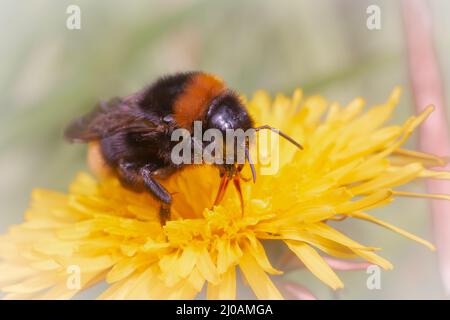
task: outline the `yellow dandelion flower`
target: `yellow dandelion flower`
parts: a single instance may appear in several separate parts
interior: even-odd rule
[[[360,257],[387,270],[393,266],[375,252],[379,249],[358,243],[330,226],[326,221],[348,218],[361,219],[383,226],[433,249],[430,243],[366,213],[371,209],[387,205],[397,196],[450,198],[446,195],[428,195],[396,191],[395,188],[417,178],[450,178],[450,173],[434,171],[427,168],[442,164],[441,158],[400,148],[412,132],[432,111],[431,107],[421,114],[410,118],[402,125],[386,125],[399,99],[400,91],[396,88],[387,102],[363,112],[363,99],[356,99],[346,106],[331,104],[319,96],[304,98],[298,89],[291,98],[280,95],[272,101],[266,93],[258,92],[246,103],[257,124],[271,124],[293,137],[305,147],[300,151],[287,142],[281,141],[270,148],[279,148],[279,171],[273,175],[258,175],[257,183],[243,182],[245,209],[241,211],[239,196],[234,189],[229,188],[221,204],[211,209],[219,183],[217,169],[209,165],[185,169],[162,183],[175,195],[172,218],[163,228],[159,221],[158,204],[146,193],[135,193],[123,188],[115,178],[97,180],[87,174],[79,174],[66,194],[45,190],[35,190],[23,224],[11,227],[8,233],[0,238],[0,289],[6,293],[6,298],[70,298],[82,290],[104,280],[110,285],[99,297],[103,299],[192,299],[206,287],[206,296],[211,299],[236,299],[236,278],[238,269],[258,299],[281,299],[282,295],[272,280],[284,273],[272,265],[266,253],[265,239],[286,245],[317,278],[334,289],[343,287],[343,283],[319,252],[335,257],[349,259]],[[272,160],[274,152],[260,145],[260,154]],[[79,272],[79,281],[71,282],[72,272]],[[255,169],[263,170],[262,164]]]

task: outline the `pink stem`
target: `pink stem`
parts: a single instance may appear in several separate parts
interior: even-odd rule
[[[352,271],[365,270],[372,264],[368,262],[355,262],[350,260],[346,260],[334,258],[329,256],[322,256],[323,258],[332,269],[338,271]],[[283,270],[290,271],[301,268],[304,268],[304,264],[290,251],[286,251],[279,259],[278,264]]]
[[[281,281],[277,283],[277,286],[281,291],[283,295],[286,299],[297,300],[317,300],[317,297],[304,287],[299,285],[294,282],[290,281]]]
[[[355,262],[324,256],[323,258],[327,263],[333,270],[342,271],[349,271],[366,270],[370,265],[371,267],[372,263],[366,262]]]
[[[417,112],[421,111],[428,105],[432,103],[435,107],[435,111],[421,127],[420,134],[420,146],[423,151],[442,156],[450,156],[450,139],[445,106],[444,90],[433,42],[432,21],[430,10],[426,1],[420,0],[403,0],[402,7],[404,26],[406,35],[410,77]],[[438,252],[440,271],[444,287],[447,293],[450,294],[450,201],[434,200],[431,203],[431,213],[433,224],[435,240]],[[450,181],[440,180],[429,180],[426,187],[430,193],[445,194],[450,193]],[[450,170],[448,165],[445,170]]]

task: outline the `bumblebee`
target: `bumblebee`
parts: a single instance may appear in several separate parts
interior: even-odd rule
[[[257,130],[268,129],[276,132],[300,148],[299,144],[278,130],[269,126],[254,127],[254,122],[237,94],[228,88],[222,80],[213,75],[201,72],[185,72],[162,77],[149,86],[134,94],[123,98],[114,98],[106,102],[99,103],[92,112],[72,122],[65,131],[65,137],[71,142],[80,142],[98,146],[96,150],[102,161],[113,174],[117,176],[123,186],[137,192],[148,192],[160,202],[160,218],[163,225],[170,216],[170,207],[173,199],[171,193],[161,185],[160,180],[168,177],[188,164],[175,164],[171,158],[171,151],[177,142],[170,138],[175,129],[183,128],[192,133],[194,121],[200,121],[203,130],[216,129],[225,134],[228,129]],[[235,162],[231,164],[224,162],[219,167],[221,182],[214,204],[220,203],[230,181],[232,181],[242,200],[240,181],[240,172],[245,164]],[[250,157],[248,140],[245,149],[245,159],[250,165],[254,182],[256,178],[254,166]]]

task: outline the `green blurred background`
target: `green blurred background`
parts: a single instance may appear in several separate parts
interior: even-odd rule
[[[62,138],[62,129],[72,118],[88,110],[100,99],[132,93],[162,74],[185,70],[199,69],[220,75],[231,87],[248,96],[261,87],[273,94],[279,92],[291,94],[294,88],[302,87],[306,94],[321,94],[330,100],[345,103],[357,96],[363,96],[369,104],[383,103],[395,85],[401,85],[405,91],[393,121],[402,121],[414,111],[409,85],[399,1],[334,0],[220,1],[157,1],[139,0],[117,1],[36,0],[32,1],[0,0],[0,133],[0,201],[1,205],[0,232],[5,232],[10,224],[21,222],[32,188],[43,187],[64,191],[78,170],[85,169],[85,145],[67,145]],[[390,232],[363,222],[346,223],[337,225],[362,243],[384,248],[382,254],[393,262],[396,269],[382,273],[381,290],[368,290],[366,286],[367,275],[364,271],[339,273],[347,287],[337,293],[333,293],[306,271],[293,272],[285,277],[304,285],[321,299],[446,298],[438,276],[436,253]],[[378,211],[378,216],[428,239],[432,239],[427,201],[400,199],[391,206]],[[431,0],[435,29],[435,41],[447,92],[450,92],[450,18],[450,2],[446,0]],[[371,3],[381,7],[381,30],[371,31],[366,28],[366,9]],[[81,30],[67,30],[66,25],[66,9],[71,3],[81,7]],[[409,185],[409,190],[423,190],[423,184]]]

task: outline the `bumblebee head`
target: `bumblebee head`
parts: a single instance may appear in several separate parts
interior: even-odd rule
[[[227,90],[212,100],[207,111],[204,122],[206,129],[215,129],[220,131],[224,140],[222,145],[223,147],[224,163],[222,169],[225,175],[234,176],[241,170],[246,161],[250,164],[252,171],[253,181],[256,181],[256,173],[251,159],[249,150],[252,138],[255,132],[262,130],[271,130],[289,141],[300,149],[302,149],[301,145],[289,136],[285,134],[277,129],[267,125],[255,127],[252,119],[237,95],[232,92]],[[230,135],[228,134],[231,130],[233,138],[229,139]],[[229,149],[234,152],[228,153]]]
[[[222,147],[224,166],[223,168],[228,172],[230,168],[235,168],[236,164],[240,169],[245,162],[245,156],[243,152],[248,150],[248,140],[245,133],[249,134],[248,130],[253,128],[253,121],[238,96],[231,91],[227,90],[212,100],[208,108],[205,119],[205,125],[206,129],[214,129],[220,131],[223,138]]]
[[[205,119],[205,124],[207,129],[218,129],[225,136],[227,129],[238,130],[236,129],[241,129],[245,131],[253,127],[253,121],[237,95],[230,91],[226,91],[214,99],[213,98],[208,108]]]

